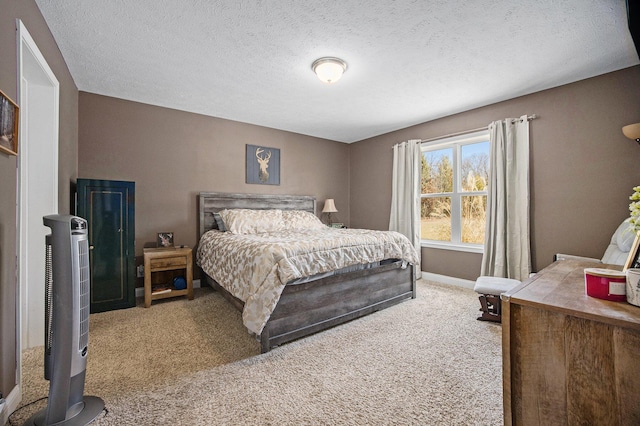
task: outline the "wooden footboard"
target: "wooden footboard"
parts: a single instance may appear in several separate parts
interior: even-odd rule
[[[416,289],[414,267],[410,265],[403,269],[401,261],[394,261],[374,268],[337,275],[305,283],[286,286],[276,307],[265,327],[260,337],[262,353],[268,352],[272,348],[386,308],[416,296]],[[243,303],[218,285],[214,280],[207,276],[207,281],[238,308],[242,309]]]

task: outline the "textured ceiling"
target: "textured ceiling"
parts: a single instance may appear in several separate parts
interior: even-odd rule
[[[339,0],[36,0],[57,42],[79,90],[285,130],[343,142],[356,141],[448,115],[635,65],[640,63],[627,26],[625,0]],[[338,56],[350,66],[342,79],[331,86],[320,82],[311,71],[311,63],[321,56]]]

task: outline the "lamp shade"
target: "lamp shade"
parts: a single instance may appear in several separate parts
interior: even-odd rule
[[[640,142],[640,123],[637,123],[633,124],[627,125],[622,128],[622,131],[625,136],[630,139],[635,140]]]
[[[333,213],[338,212],[335,205],[334,199],[326,199],[323,210],[321,211],[324,213]]]
[[[340,79],[347,68],[347,64],[342,60],[338,58],[328,57],[324,57],[313,62],[312,67],[313,70],[321,81],[327,83],[334,83]]]

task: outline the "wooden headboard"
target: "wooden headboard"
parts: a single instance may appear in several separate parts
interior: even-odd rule
[[[209,192],[201,192],[198,197],[199,205],[199,235],[201,236],[206,232],[214,228],[214,222],[213,213],[226,209],[270,209],[293,210],[301,210],[310,212],[316,215],[316,202],[315,197],[311,196],[285,195],[225,193]]]

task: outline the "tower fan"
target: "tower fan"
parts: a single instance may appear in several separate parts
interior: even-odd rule
[[[88,351],[90,297],[89,250],[86,221],[79,217],[68,215],[50,215],[43,218],[45,226],[51,228],[52,233],[46,236],[45,305],[45,342],[44,371],[45,379],[50,381],[47,407],[30,418],[24,425],[85,425],[91,423],[104,410],[104,401],[99,397],[83,395]]]

